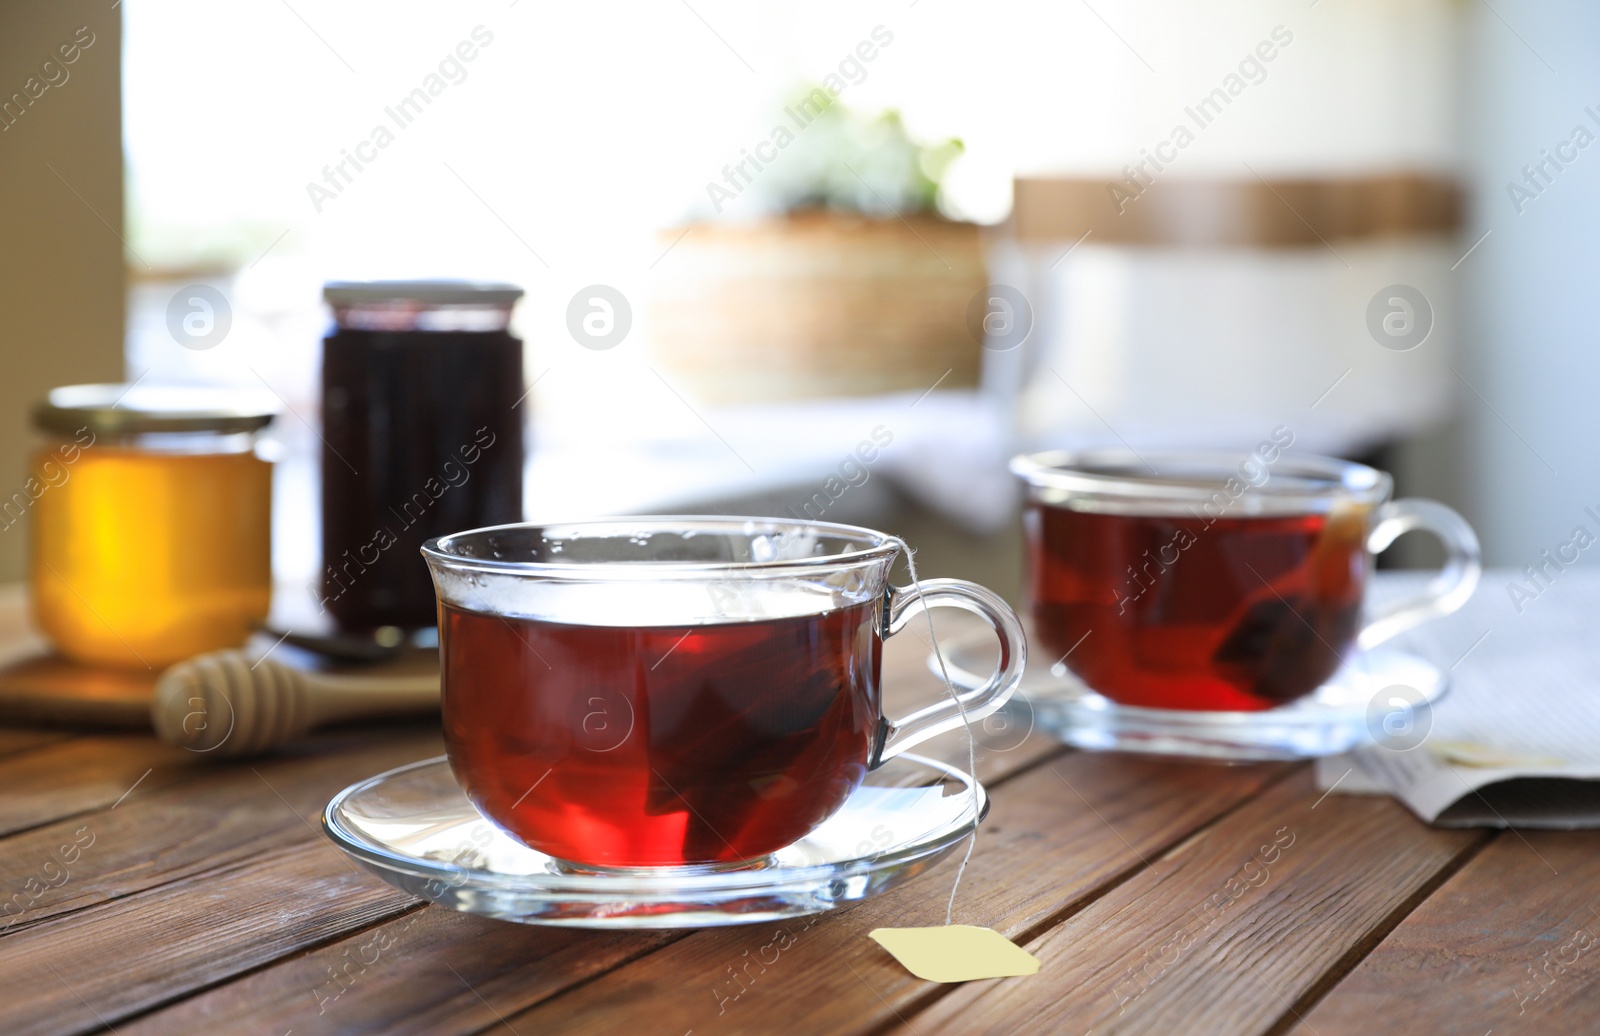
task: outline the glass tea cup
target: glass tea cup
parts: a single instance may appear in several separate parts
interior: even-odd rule
[[[975,584],[942,578],[896,588],[888,580],[901,541],[880,532],[830,523],[715,517],[639,517],[479,529],[430,540],[423,549],[439,599],[443,726],[450,765],[473,805],[519,841],[564,863],[587,869],[746,865],[805,836],[841,807],[872,768],[929,738],[962,725],[961,710],[949,698],[896,721],[883,715],[880,678],[882,642],[927,607],[959,607],[987,619],[1001,640],[998,667],[986,684],[959,697],[969,721],[990,715],[1008,699],[1023,675],[1026,648],[1019,620],[999,596]]]
[[[1472,594],[1481,572],[1477,537],[1462,517],[1440,503],[1417,499],[1390,501],[1392,477],[1365,465],[1283,451],[1270,442],[1251,452],[1057,451],[1016,457],[1010,467],[1026,484],[1027,578],[1035,648],[1106,698],[1124,705],[1202,711],[1260,711],[1310,695],[1352,656],[1415,626],[1458,610]],[[1421,594],[1387,605],[1363,621],[1364,600],[1373,556],[1414,528],[1433,532],[1445,545],[1446,565]]]

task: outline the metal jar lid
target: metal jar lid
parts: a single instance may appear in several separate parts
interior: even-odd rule
[[[525,293],[521,287],[505,283],[442,280],[434,281],[420,280],[410,281],[329,282],[324,287],[324,299],[335,308],[396,305],[447,306],[488,306],[509,308]]]
[[[271,423],[279,408],[273,396],[256,391],[192,386],[142,386],[127,384],[86,384],[54,388],[33,410],[33,422],[38,429],[70,436],[85,428],[97,435],[185,432],[231,433],[256,431]]]

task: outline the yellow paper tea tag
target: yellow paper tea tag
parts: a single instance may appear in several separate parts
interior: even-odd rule
[[[1521,756],[1477,743],[1462,741],[1439,741],[1432,743],[1431,748],[1436,756],[1446,762],[1461,766],[1492,769],[1511,769],[1525,767],[1556,768],[1565,766],[1565,760],[1555,757]]]
[[[940,927],[906,928],[882,928],[871,931],[868,936],[878,943],[911,973],[924,980],[945,983],[1036,974],[1041,966],[1038,959],[993,929],[964,925],[948,925]]]

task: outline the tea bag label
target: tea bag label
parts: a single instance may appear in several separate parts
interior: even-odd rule
[[[868,934],[911,973],[924,980],[946,983],[1036,974],[1041,966],[1038,959],[993,929],[963,925],[948,925],[940,927],[874,929]]]
[[[1487,745],[1465,741],[1437,741],[1429,745],[1435,756],[1447,763],[1459,766],[1488,769],[1511,769],[1524,767],[1557,768],[1565,766],[1565,760],[1558,757],[1525,756],[1502,750]]]

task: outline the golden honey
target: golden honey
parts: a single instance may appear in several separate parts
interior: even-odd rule
[[[203,652],[240,645],[267,614],[271,589],[270,529],[271,465],[254,454],[250,431],[135,433],[86,429],[47,446],[34,457],[34,479],[42,488],[33,504],[32,601],[36,625],[61,653],[83,663],[120,668],[157,669]]]

